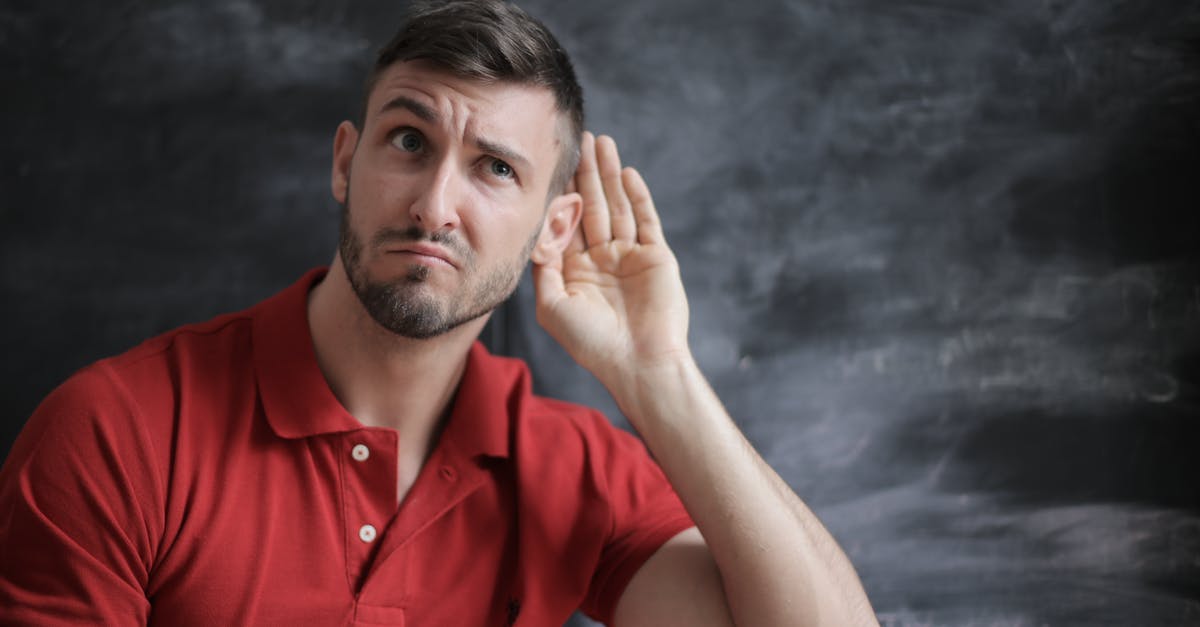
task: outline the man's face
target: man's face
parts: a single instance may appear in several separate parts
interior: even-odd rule
[[[334,196],[343,204],[339,253],[352,287],[373,319],[396,334],[414,338],[432,337],[491,311],[513,292],[542,229],[549,184],[560,154],[559,116],[550,90],[506,83],[487,85],[449,75],[425,64],[405,62],[384,71],[369,98],[362,132],[343,122],[335,143]]]

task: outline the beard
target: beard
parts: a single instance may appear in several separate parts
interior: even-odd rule
[[[411,339],[428,339],[445,333],[461,325],[491,312],[511,296],[529,259],[541,228],[540,223],[516,259],[479,274],[474,253],[455,233],[427,232],[416,226],[405,229],[380,229],[370,240],[370,251],[350,223],[350,199],[349,194],[342,205],[339,233],[339,253],[352,288],[365,309],[374,321],[394,334]],[[374,256],[387,244],[423,241],[436,243],[452,251],[459,261],[458,271],[464,279],[456,292],[439,301],[427,282],[433,269],[423,265],[414,265],[401,277],[387,281],[374,280],[364,266],[364,254]]]

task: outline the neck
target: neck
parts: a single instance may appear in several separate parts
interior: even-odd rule
[[[468,352],[487,320],[486,315],[433,338],[420,340],[401,337],[383,328],[370,317],[355,294],[339,258],[335,259],[326,277],[310,291],[308,302],[308,320],[318,364],[336,397],[349,413],[365,425],[391,428],[398,431],[403,448],[424,458],[429,453],[464,371]]]

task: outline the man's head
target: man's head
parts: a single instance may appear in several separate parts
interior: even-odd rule
[[[578,166],[580,138],[584,127],[583,95],[567,53],[544,25],[515,5],[503,0],[453,0],[440,2],[436,1],[418,1],[412,5],[399,31],[380,51],[365,85],[361,123],[365,123],[367,103],[381,73],[397,62],[424,61],[455,76],[485,83],[506,82],[548,89],[554,95],[561,135],[561,156],[548,192],[549,197],[562,193]]]
[[[416,6],[394,39],[382,50],[369,78],[360,128],[343,121],[334,142],[333,194],[343,207],[338,259],[358,299],[376,322],[402,337],[431,338],[488,313],[512,293],[529,258],[541,263],[554,258],[568,243],[581,211],[579,195],[562,193],[577,166],[582,123],[582,95],[566,55],[545,27],[513,6],[498,0],[475,0]]]

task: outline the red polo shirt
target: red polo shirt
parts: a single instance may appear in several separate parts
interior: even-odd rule
[[[529,373],[520,361],[492,356],[478,343],[473,348],[445,430],[404,502],[396,506],[398,435],[392,429],[365,427],[339,405],[318,369],[305,316],[307,291],[324,273],[317,269],[280,294],[248,310],[179,329],[82,370],[53,392],[29,420],[0,472],[0,624],[209,625],[561,625],[576,608],[607,622],[629,578],[663,542],[692,524],[661,472],[634,437],[614,428],[594,410],[531,395]]]

